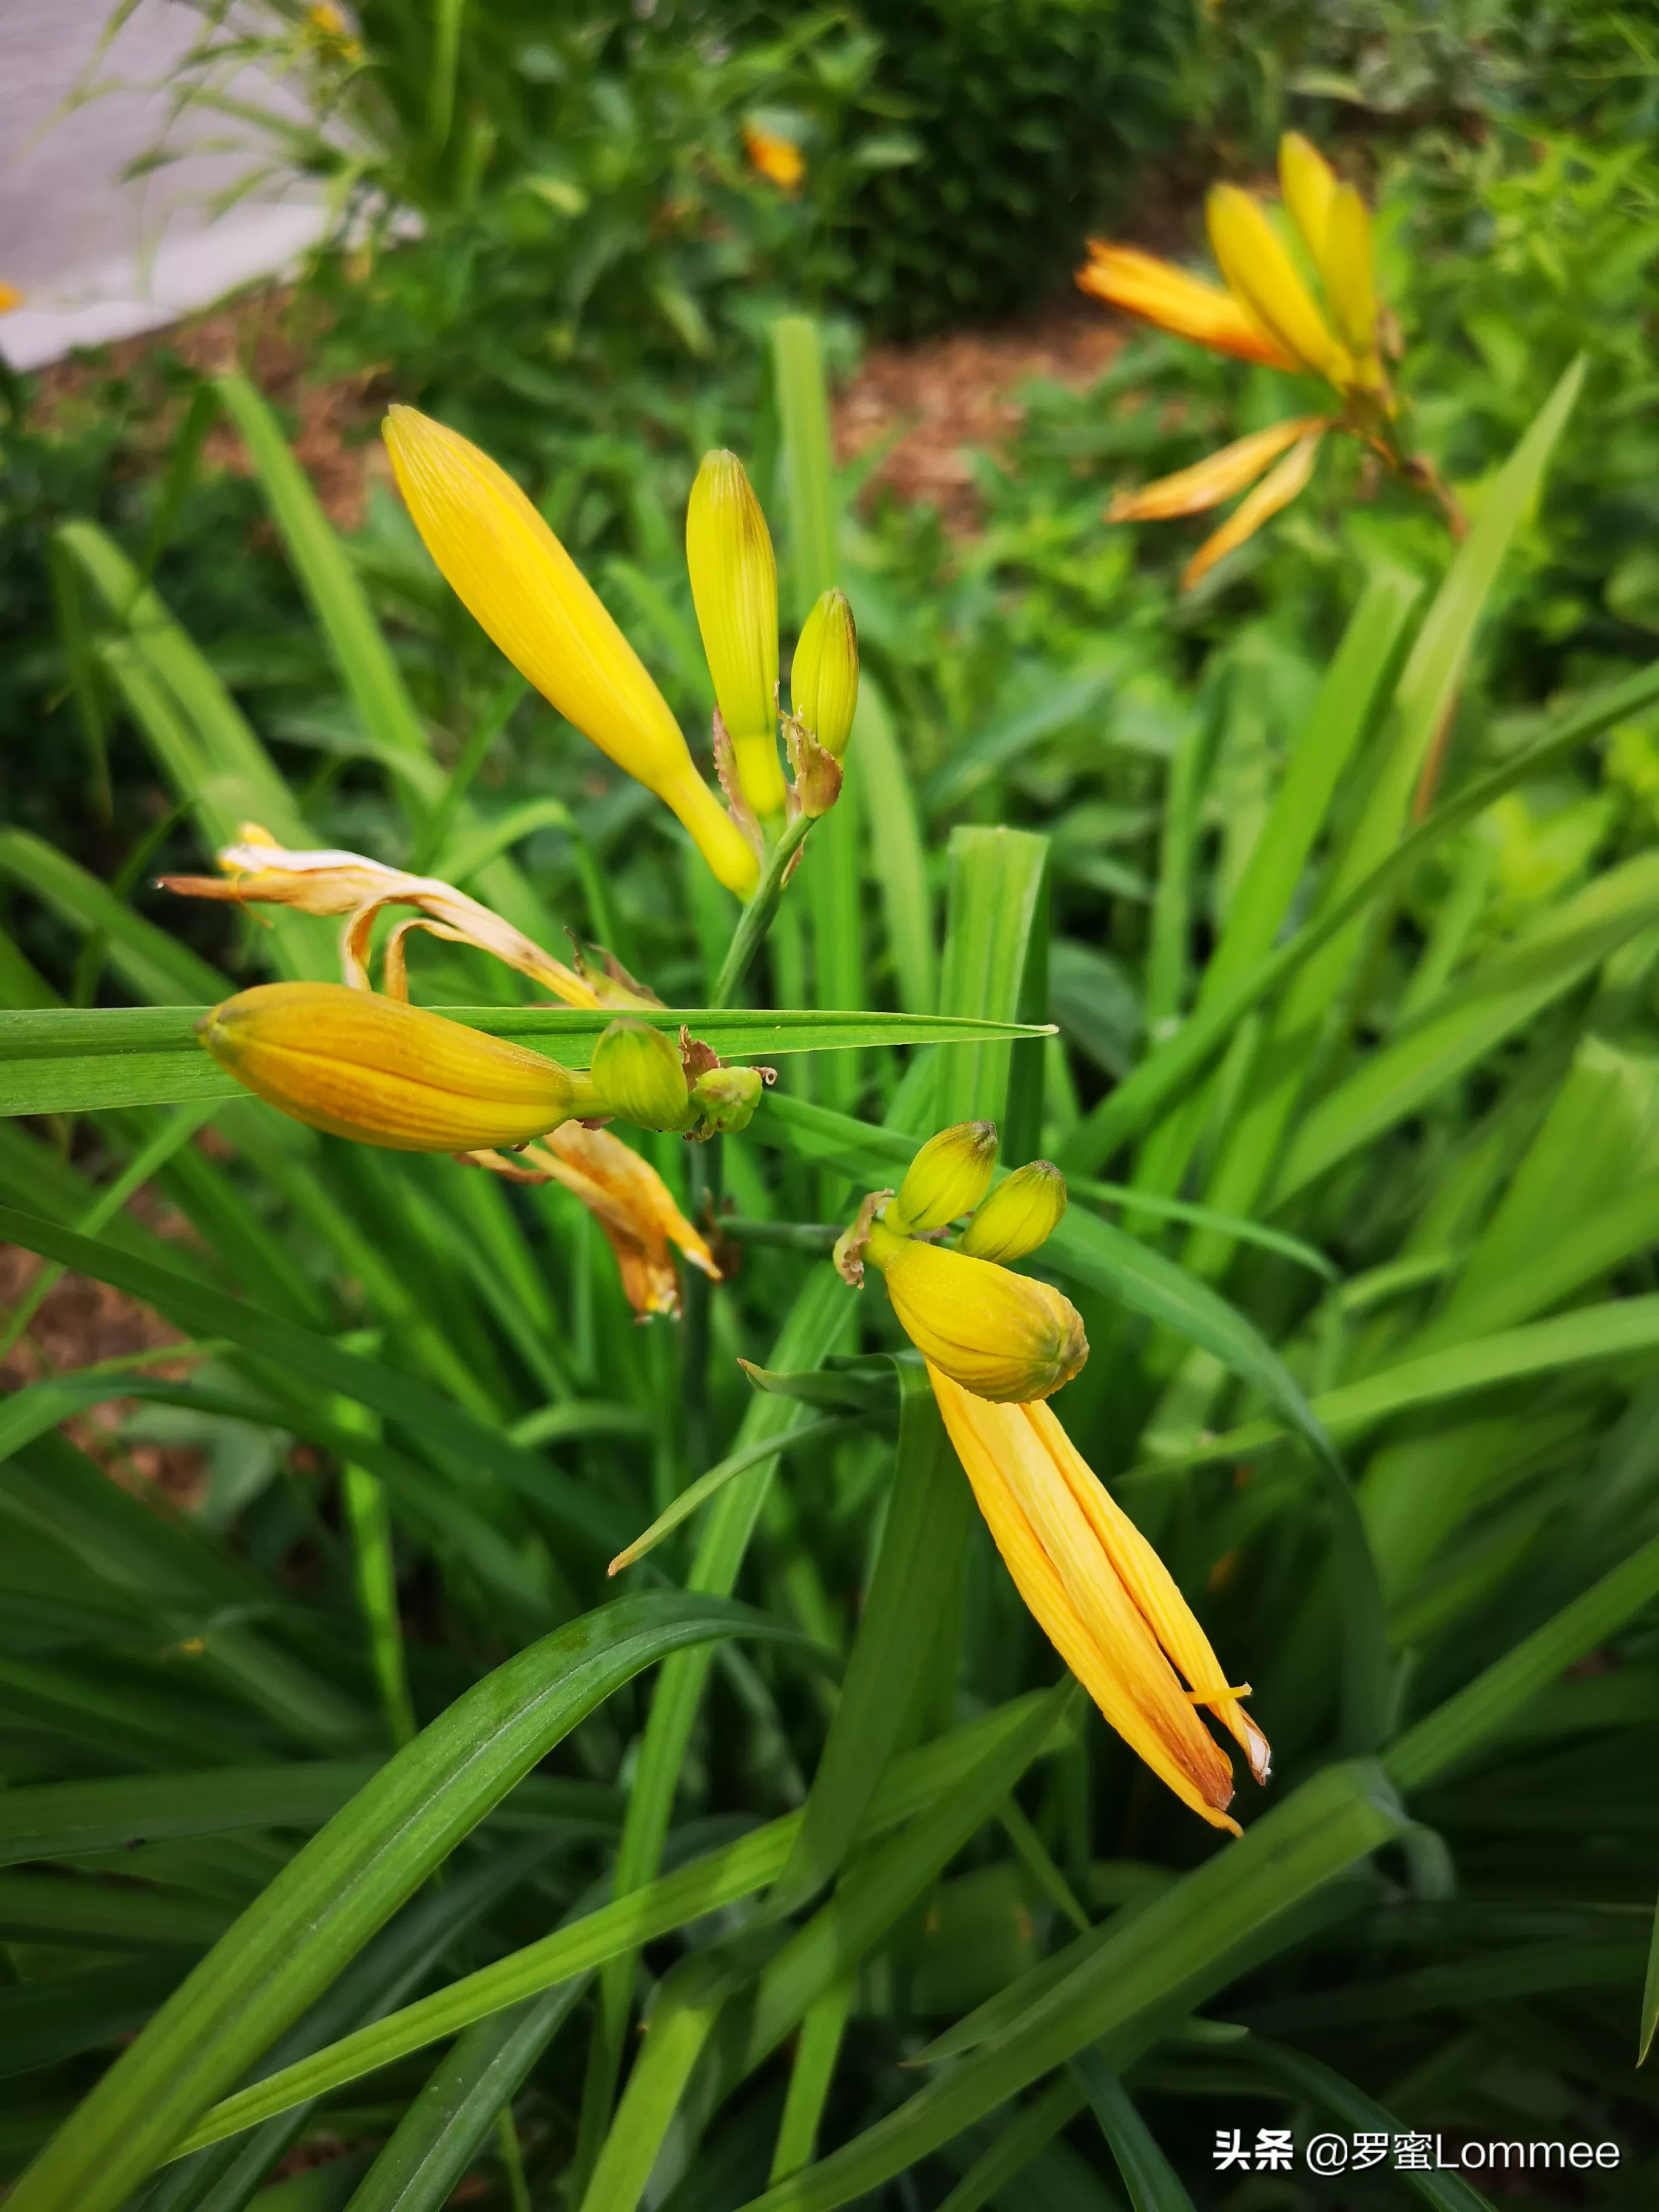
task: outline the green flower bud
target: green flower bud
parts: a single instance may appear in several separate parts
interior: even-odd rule
[[[935,1134],[917,1152],[884,1218],[900,1235],[915,1235],[938,1230],[977,1206],[988,1188],[994,1171],[998,1139],[997,1126],[991,1121],[974,1121],[954,1126]]]
[[[702,1073],[692,1085],[690,1100],[702,1118],[706,1134],[735,1133],[749,1125],[762,1094],[764,1083],[763,1070],[751,1066],[720,1066]]]
[[[842,590],[831,588],[817,600],[801,632],[793,660],[790,682],[793,714],[805,725],[822,749],[839,762],[845,753],[857,703],[860,673],[856,629],[849,603]]]
[[[993,1261],[1006,1262],[1019,1259],[1037,1249],[1050,1236],[1065,1212],[1068,1197],[1062,1173],[1052,1162],[1036,1161],[1019,1169],[993,1190],[975,1212],[957,1248],[965,1254]]]
[[[640,1019],[625,1018],[613,1022],[600,1036],[593,1053],[591,1076],[606,1111],[643,1128],[660,1131],[684,1130],[696,1119],[679,1053],[666,1034]]]

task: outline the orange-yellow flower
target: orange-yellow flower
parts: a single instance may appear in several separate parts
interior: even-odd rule
[[[1358,191],[1340,180],[1310,141],[1292,132],[1280,140],[1279,170],[1283,198],[1319,285],[1322,306],[1259,200],[1233,185],[1218,185],[1209,193],[1206,210],[1209,242],[1226,285],[1224,290],[1139,250],[1092,240],[1077,282],[1084,290],[1211,349],[1324,380],[1340,397],[1339,413],[1296,417],[1238,441],[1196,465],[1113,500],[1108,520],[1146,520],[1203,512],[1239,494],[1248,494],[1229,520],[1205,543],[1182,574],[1188,589],[1298,495],[1310,479],[1323,435],[1334,428],[1360,437],[1404,472],[1391,428],[1395,405],[1382,367],[1369,213]],[[1415,467],[1411,474],[1444,497],[1431,471]]]
[[[577,1196],[598,1220],[617,1255],[625,1294],[637,1316],[677,1315],[680,1305],[678,1280],[668,1249],[673,1243],[703,1274],[718,1282],[721,1275],[707,1242],[684,1216],[655,1169],[609,1132],[568,1121],[550,1133],[544,1143],[526,1146],[510,1162],[486,1152],[473,1155],[479,1164],[521,1181],[556,1181]]]
[[[568,1118],[604,1111],[590,1079],[546,1057],[423,1009],[339,984],[283,982],[253,987],[210,1010],[198,1026],[202,1042],[212,1058],[255,1094],[291,1117],[334,1135],[386,1149],[455,1153],[514,1144],[547,1133]]]
[[[929,1363],[929,1374],[942,1418],[994,1540],[1028,1609],[1111,1726],[1183,1802],[1216,1827],[1239,1832],[1227,1809],[1233,1795],[1232,1765],[1196,1715],[1197,1705],[1207,1706],[1241,1744],[1257,1781],[1267,1778],[1270,1747],[1240,1702],[1249,1689],[1230,1685],[1206,1636],[1158,1553],[1097,1480],[1047,1404],[993,1404],[975,1396]]]
[[[799,189],[805,175],[805,162],[801,150],[794,142],[751,119],[741,126],[745,151],[753,171],[792,197]]]

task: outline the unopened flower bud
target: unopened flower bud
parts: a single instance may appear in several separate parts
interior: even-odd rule
[[[734,1133],[747,1127],[761,1098],[765,1079],[762,1071],[753,1066],[723,1066],[698,1075],[690,1090],[691,1103],[702,1117],[706,1134]]]
[[[357,1141],[401,1151],[454,1153],[520,1144],[599,1108],[592,1083],[543,1055],[412,1006],[339,984],[285,982],[251,988],[210,1011],[198,1027],[203,1043],[216,1061],[266,1102],[307,1125]]]
[[[642,1128],[660,1131],[684,1129],[695,1118],[679,1053],[670,1036],[642,1020],[625,1018],[612,1023],[603,1033],[594,1048],[591,1073],[605,1109]]]
[[[955,1125],[933,1135],[915,1154],[885,1218],[890,1227],[904,1235],[923,1234],[939,1229],[975,1208],[986,1194],[993,1176],[998,1141],[997,1124],[983,1121]]]
[[[693,487],[687,514],[686,551],[696,613],[722,719],[732,739],[744,796],[763,820],[784,811],[787,793],[777,750],[778,591],[775,560],[764,516],[739,460],[723,449],[706,455]]]
[[[838,761],[844,756],[856,708],[860,673],[856,629],[850,605],[842,590],[825,591],[811,609],[796,646],[790,678],[792,710],[797,719],[805,723],[820,747]]]
[[[1069,1301],[1054,1286],[954,1250],[895,1236],[880,1220],[872,1228],[865,1256],[882,1271],[896,1316],[908,1335],[931,1364],[973,1395],[996,1402],[1029,1403],[1047,1398],[1074,1376],[1087,1359],[1088,1346],[1081,1318]]]
[[[1005,1262],[1022,1258],[1042,1244],[1058,1224],[1066,1210],[1067,1197],[1063,1174],[1052,1162],[1038,1161],[1022,1167],[994,1188],[977,1209],[957,1247],[960,1252],[990,1261]]]

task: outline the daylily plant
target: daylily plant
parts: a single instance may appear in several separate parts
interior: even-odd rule
[[[939,1410],[990,1533],[1029,1611],[1111,1726],[1182,1801],[1214,1826],[1239,1832],[1227,1809],[1234,1792],[1231,1763],[1197,1717],[1206,1705],[1239,1742],[1257,1782],[1268,1778],[1270,1747],[1241,1704],[1249,1687],[1231,1685],[1164,1563],[1079,1455],[1046,1401],[1080,1370],[1089,1354],[1082,1319],[1058,1289],[1002,1264],[1030,1255],[1053,1232],[1066,1209],[1065,1180],[1051,1162],[1030,1163],[991,1188],[997,1146],[995,1124],[975,1121],[941,1131],[920,1149],[898,1189],[871,1193],[836,1248],[835,1263],[848,1285],[861,1285],[866,1261],[883,1273],[896,1319],[923,1355]],[[964,1216],[970,1217],[955,1248],[933,1241]]]
[[[1455,533],[1462,534],[1462,514],[1430,460],[1402,444],[1397,402],[1383,364],[1387,322],[1376,295],[1370,210],[1355,186],[1341,181],[1307,138],[1291,132],[1279,142],[1279,180],[1303,261],[1316,278],[1322,307],[1261,202],[1233,185],[1214,185],[1206,203],[1207,234],[1225,289],[1136,248],[1094,240],[1075,281],[1084,291],[1218,353],[1323,380],[1337,396],[1334,410],[1296,415],[1240,439],[1193,466],[1115,497],[1106,512],[1109,522],[1164,519],[1206,512],[1242,492],[1247,495],[1188,562],[1181,583],[1188,590],[1297,496],[1308,483],[1327,434],[1358,437],[1399,477],[1439,501]]]

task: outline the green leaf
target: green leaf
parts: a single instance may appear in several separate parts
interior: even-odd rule
[[[1087,2099],[1067,2070],[1008,2122],[941,2203],[938,2212],[977,2212],[1011,2182],[1054,2136],[1085,2108]]]
[[[744,1610],[695,1598],[659,1595],[619,1601],[563,1628],[478,1682],[404,1749],[287,1866],[87,2097],[70,2123],[18,2182],[10,2202],[21,2212],[74,2202],[79,2212],[112,2212],[213,2101],[301,2012],[518,1780],[621,1684],[674,1650],[732,1633],[782,1633]]]
[[[878,685],[867,672],[863,675],[849,751],[856,764],[854,787],[864,811],[872,872],[882,905],[888,947],[902,1006],[910,1014],[931,1013],[936,1005],[937,987],[933,907],[927,860],[913,790],[890,709]]]
[[[297,1761],[275,1765],[15,1787],[0,1793],[0,1864],[128,1850],[143,1843],[187,1837],[220,1835],[272,1826],[315,1827],[333,1816],[366,1783],[375,1770],[368,1761]]]
[[[1112,2152],[1134,2212],[1192,2212],[1192,2200],[1116,2075],[1097,2050],[1080,2051],[1070,2063],[1070,2071],[1083,2088]]]
[[[1302,2051],[1252,2037],[1248,2046],[1248,2058],[1281,2077],[1299,2094],[1322,2106],[1352,2130],[1392,2136],[1401,2131],[1395,2115],[1325,2064]],[[1455,2172],[1401,2168],[1401,2178],[1436,2212],[1491,2212],[1486,2200]]]
[[[1086,2047],[1109,2037],[1112,2063],[1121,2067],[1152,2035],[1175,2002],[1189,2007],[1226,1980],[1229,1959],[1241,1943],[1409,1825],[1375,1763],[1356,1762],[1325,1770],[1123,1924],[1085,1961],[994,2038],[881,2120],[814,2166],[769,2190],[754,2203],[767,2212],[827,2212],[878,2187]]]
[[[185,2149],[210,2143],[368,2075],[400,2057],[623,1955],[632,1957],[641,1945],[757,1893],[777,1878],[793,1848],[801,1816],[793,1813],[666,1876],[635,1888],[542,1939],[228,2099],[198,2124]],[[896,1762],[871,1805],[866,1833],[872,1836],[923,1811],[994,1747],[1025,1726],[1043,1699],[1035,1693],[1016,1699]]]
[[[946,934],[939,989],[941,1011],[976,1018],[993,1013],[1005,1022],[1042,1013],[1046,996],[1048,847],[1047,839],[1006,829],[963,828],[951,835]],[[981,1117],[1001,1123],[1002,1151],[1008,1164],[1018,1165],[1036,1141],[1040,1121],[1042,1067],[1040,1046],[1016,1055],[1011,1043],[988,1040],[939,1064],[933,1106],[935,1127]]]
[[[246,1090],[207,1055],[196,1032],[206,1006],[0,1011],[0,1115],[38,1115],[246,1097]],[[851,1050],[872,1044],[964,1046],[1006,1052],[1013,1039],[1046,1036],[1042,1025],[901,1014],[645,1009],[639,1018],[676,1036],[683,1024],[726,1060],[750,1060],[803,1052]],[[465,1025],[546,1051],[570,1066],[584,1067],[615,1012],[553,1007],[443,1007],[430,1009]]]
[[[395,2130],[349,2199],[349,2212],[440,2212],[460,2181],[529,2072],[579,1999],[586,1984],[577,1978],[471,2027],[444,2057],[404,2112]]]
[[[581,2203],[581,2212],[635,2212],[688,2082],[726,2000],[744,1977],[739,1961],[717,1951],[695,1954],[672,1970],[659,1987],[645,2028],[644,2039]]]
[[[1386,1770],[1402,1790],[1417,1791],[1463,1761],[1573,1665],[1613,1635],[1659,1594],[1659,1537],[1643,1546],[1529,1636],[1521,1640],[1474,1680],[1398,1736],[1385,1753]]]
[[[915,1720],[930,1647],[937,1641],[973,1518],[972,1495],[958,1468],[926,1376],[908,1361],[894,1361],[902,1396],[894,1479],[879,1551],[834,1716],[802,1816],[799,1839],[768,1910],[780,1917],[813,1897],[838,1870],[890,1759]]]

